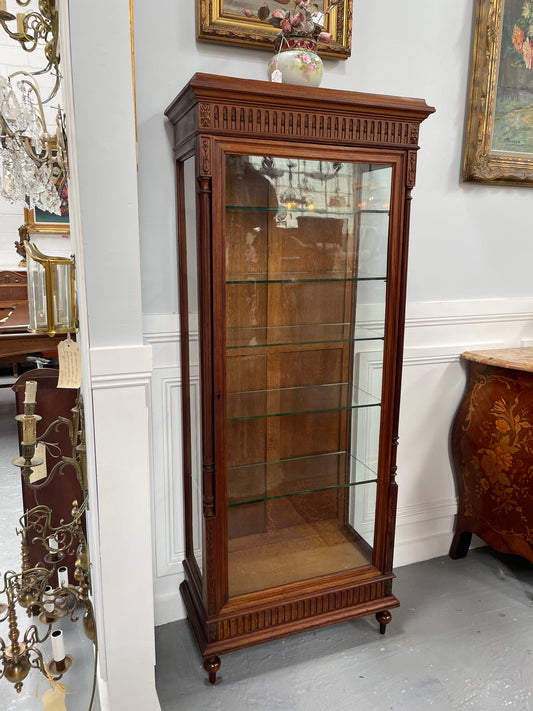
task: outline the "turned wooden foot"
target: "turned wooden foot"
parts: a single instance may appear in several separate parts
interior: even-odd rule
[[[467,531],[457,531],[454,536],[449,551],[449,556],[453,559],[465,558],[469,549],[472,537],[472,533]]]
[[[391,622],[392,616],[389,611],[381,611],[376,614],[376,618],[380,625],[380,634],[385,634],[386,626]]]
[[[216,677],[217,673],[220,668],[221,664],[221,660],[218,656],[214,656],[204,660],[204,669],[208,672],[209,678],[209,684],[216,684]]]

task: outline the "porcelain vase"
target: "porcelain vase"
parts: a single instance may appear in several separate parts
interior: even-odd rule
[[[276,52],[269,61],[267,69],[269,79],[273,80],[272,74],[278,69],[281,74],[281,82],[286,83],[307,86],[319,86],[323,76],[323,63],[316,51],[317,43],[314,39],[300,36],[290,37],[283,36],[276,38],[274,45]]]

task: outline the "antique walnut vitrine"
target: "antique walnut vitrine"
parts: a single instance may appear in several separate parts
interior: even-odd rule
[[[220,665],[219,654],[278,637],[375,612],[382,634],[398,602],[391,592],[396,499],[396,456],[410,203],[414,183],[420,123],[434,110],[423,101],[196,74],[165,113],[174,125],[174,151],[177,167],[186,555],[182,595],[212,684]]]

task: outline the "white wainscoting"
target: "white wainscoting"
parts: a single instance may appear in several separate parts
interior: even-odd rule
[[[407,308],[397,476],[399,492],[395,555],[395,565],[399,566],[447,554],[451,539],[457,505],[454,481],[449,458],[449,437],[451,425],[465,386],[466,370],[459,355],[466,350],[530,345],[533,341],[533,298],[480,301],[411,303]],[[150,397],[153,513],[155,622],[160,625],[185,616],[178,589],[183,576],[181,562],[184,555],[184,539],[182,509],[181,410],[180,394],[181,376],[179,365],[179,327],[177,314],[157,314],[144,316],[145,339],[153,348],[153,373]]]
[[[152,370],[152,354],[149,345],[89,349],[88,354],[91,391],[85,400],[87,420],[87,437],[90,507],[88,513],[88,529],[93,569],[93,588],[99,640],[99,684],[102,709],[144,709],[152,711],[160,708],[156,694],[154,673],[155,659],[152,570],[152,518],[150,508],[150,454],[148,432],[150,411],[147,405],[147,393]],[[132,684],[131,669],[139,665],[139,649],[143,650],[144,671]]]

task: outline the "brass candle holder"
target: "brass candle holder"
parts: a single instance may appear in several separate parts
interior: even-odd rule
[[[32,669],[37,669],[46,677],[58,681],[72,666],[75,659],[64,651],[63,631],[52,629],[56,620],[69,616],[74,623],[83,615],[82,623],[85,634],[97,648],[96,628],[93,607],[89,596],[91,587],[89,551],[83,530],[82,520],[87,504],[86,465],[82,401],[79,395],[71,419],[58,418],[43,435],[43,440],[52,427],[67,426],[72,446],[72,457],[62,457],[46,478],[45,484],[50,482],[56,472],[67,466],[72,467],[82,486],[85,498],[81,506],[74,500],[72,507],[72,520],[52,526],[52,511],[48,506],[38,505],[26,511],[20,519],[18,533],[21,537],[21,572],[9,571],[4,574],[0,598],[5,594],[6,602],[0,602],[0,622],[8,621],[8,640],[0,638],[0,678],[5,677],[20,693],[24,681]],[[36,383],[29,381],[30,387],[25,395],[24,414],[16,417],[23,427],[23,441],[20,448],[22,454],[12,462],[19,467],[26,483],[34,488],[42,488],[42,483],[29,481],[34,468],[43,462],[35,457],[37,439],[35,434],[37,421],[42,418],[35,414],[35,395]],[[69,583],[66,568],[62,571],[57,588],[53,589],[48,581],[61,565],[64,558],[75,554],[76,558],[74,573],[74,584]],[[17,605],[25,609],[30,617],[36,615],[39,622],[46,626],[42,635],[35,624],[31,624],[21,636],[17,614]],[[43,560],[33,567],[30,563],[29,542],[39,542],[44,550]],[[40,646],[51,638],[53,658],[46,663]],[[88,711],[92,708],[96,690],[96,652],[92,691]]]

